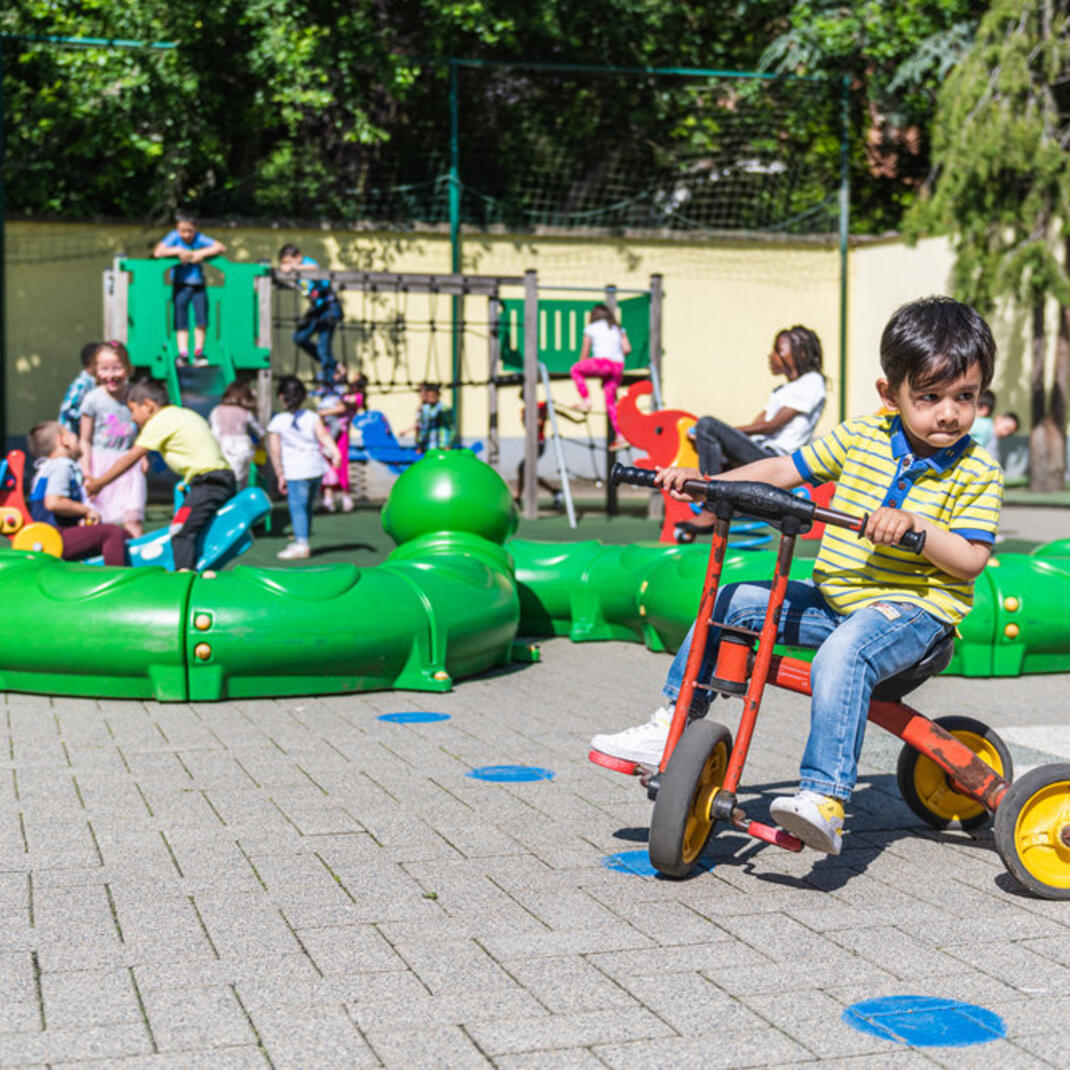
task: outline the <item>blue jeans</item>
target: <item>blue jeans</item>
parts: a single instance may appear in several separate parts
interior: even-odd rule
[[[287,495],[293,531],[294,541],[307,543],[310,535],[314,505],[321,483],[321,478],[287,480]]]
[[[333,334],[341,316],[341,306],[331,303],[317,315],[310,314],[292,337],[295,343],[321,365],[319,376],[324,382],[333,383],[336,365],[332,347]],[[311,341],[314,335],[318,335],[315,346]]]
[[[204,284],[186,284],[178,283],[173,285],[174,326],[175,330],[189,330],[190,310],[192,305],[194,325],[203,328],[207,326],[207,298]]]
[[[800,788],[847,800],[857,779],[857,765],[864,735],[871,693],[877,684],[918,662],[936,641],[946,635],[949,625],[910,603],[890,600],[866,607],[844,617],[830,608],[812,582],[789,581],[778,629],[778,639],[791,645],[818,648],[811,669],[811,727],[800,770]],[[759,630],[763,622],[771,583],[730,584],[719,589],[713,616],[726,625]],[[670,668],[662,693],[671,705],[675,702],[682,684],[694,629],[693,625]],[[713,673],[720,629],[710,627],[697,681],[706,682]],[[696,689],[691,714],[704,716],[712,695]]]

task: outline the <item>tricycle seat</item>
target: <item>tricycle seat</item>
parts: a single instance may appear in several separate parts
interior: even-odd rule
[[[928,678],[943,671],[950,663],[954,650],[954,632],[948,632],[932,646],[929,650],[918,662],[897,674],[879,683],[874,689],[871,698],[882,701],[898,701],[904,696],[918,687]]]

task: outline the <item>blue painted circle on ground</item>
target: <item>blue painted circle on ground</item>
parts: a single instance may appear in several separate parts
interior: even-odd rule
[[[616,853],[602,858],[602,865],[606,868],[618,872],[647,877],[657,876],[657,871],[650,862],[648,851],[644,849],[635,849]]]
[[[979,1006],[951,999],[911,995],[901,995],[862,1001],[851,1006],[843,1014],[843,1020],[857,1030],[913,1047],[961,1047],[984,1043],[1004,1037],[1007,1029],[999,1015]]]
[[[473,769],[466,775],[471,778],[492,782],[530,782],[553,779],[555,772],[544,768],[519,765],[492,765]]]
[[[450,719],[450,715],[444,713],[411,711],[413,712],[398,712],[379,715],[378,720],[401,724],[428,723],[438,722]]]

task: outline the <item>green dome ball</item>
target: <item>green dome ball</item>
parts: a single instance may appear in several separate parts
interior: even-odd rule
[[[467,449],[431,450],[399,477],[381,514],[384,531],[399,545],[419,536],[440,531],[463,532],[475,534],[501,545],[517,528],[517,515],[508,486],[497,473]]]

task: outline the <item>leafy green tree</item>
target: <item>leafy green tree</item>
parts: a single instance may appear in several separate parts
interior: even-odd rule
[[[930,195],[919,202],[911,220],[912,233],[935,230],[951,234],[956,253],[955,286],[960,296],[987,312],[1003,297],[1018,301],[1030,310],[1033,336],[1031,368],[1031,486],[1037,490],[1061,489],[1065,481],[1067,390],[1070,371],[1070,177],[1068,106],[1070,102],[1070,4],[1065,0],[997,0],[982,21],[969,56],[953,71],[940,94],[934,134],[935,181]],[[1059,302],[1059,325],[1053,374],[1047,376],[1045,304],[1050,297]]]
[[[949,72],[966,52],[984,6],[973,0],[858,0],[794,0],[785,25],[765,51],[761,61],[765,68],[804,74],[847,75],[850,85],[852,230],[861,233],[877,233],[898,228],[904,210],[910,206],[930,169],[930,129],[937,92]]]

